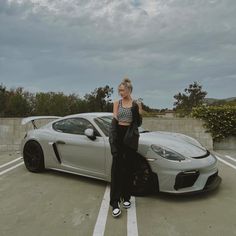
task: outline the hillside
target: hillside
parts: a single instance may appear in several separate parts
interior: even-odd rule
[[[229,98],[222,99],[210,98],[205,98],[204,101],[206,103],[209,105],[211,105],[215,103],[226,103],[234,101],[236,102],[236,97],[231,97]]]

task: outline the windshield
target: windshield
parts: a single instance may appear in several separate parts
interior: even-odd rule
[[[101,117],[98,117],[94,119],[95,122],[103,132],[106,136],[109,136],[109,130],[113,117],[114,116],[105,116]],[[139,132],[139,133],[143,133],[148,132],[150,131],[143,129],[145,128],[139,127],[138,126]]]

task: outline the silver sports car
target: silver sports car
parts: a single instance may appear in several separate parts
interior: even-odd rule
[[[108,136],[110,124],[113,117],[113,113],[100,112],[94,113],[83,113],[62,117],[44,116],[23,118],[22,123],[23,125],[29,122],[33,123],[34,129],[27,132],[21,144],[21,150],[26,168],[30,171],[35,172],[40,172],[46,169],[51,169],[90,177],[104,180],[110,182],[112,158]],[[132,191],[133,195],[140,195],[148,193],[165,192],[177,194],[183,194],[209,190],[214,189],[220,184],[221,179],[218,175],[217,160],[215,156],[199,143],[196,139],[180,133],[157,131],[151,132],[139,126],[140,137],[136,160],[133,166],[132,181]],[[35,120],[53,118],[54,120],[39,128],[36,127]]]

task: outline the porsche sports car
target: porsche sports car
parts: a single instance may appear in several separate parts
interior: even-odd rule
[[[60,117],[49,116],[29,117],[22,120],[23,125],[29,122],[33,123],[34,129],[27,132],[21,143],[21,150],[26,168],[32,172],[40,172],[46,169],[51,169],[85,176],[104,180],[110,182],[112,158],[109,141],[109,128],[113,117],[113,113],[101,112],[92,112],[90,113],[83,113]],[[179,133],[159,131],[149,131],[139,126],[140,137],[138,149],[132,175],[132,185],[131,187],[133,195],[140,195],[148,193],[166,192],[176,194],[181,194],[192,193],[211,190],[216,188],[221,182],[221,178],[218,174],[217,161],[216,157],[204,147],[195,139],[189,136]],[[53,118],[54,120],[39,128],[35,125],[35,121],[39,119],[48,119]]]

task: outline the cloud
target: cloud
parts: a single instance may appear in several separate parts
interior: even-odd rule
[[[3,0],[0,4],[0,77],[3,83],[10,86],[15,85],[47,91],[49,90],[84,93],[89,92],[96,87],[108,84],[115,89],[123,76],[129,76],[135,85],[134,96],[144,97],[144,103],[150,106],[159,108],[172,107],[174,94],[182,90],[195,80],[202,82],[203,88],[209,90],[209,94],[220,97],[226,97],[235,95],[232,89],[236,85],[235,78],[236,73],[235,64],[236,55],[235,32],[236,20],[235,16],[236,2],[231,0],[201,0],[197,1],[189,0],[174,1],[170,0],[122,0],[101,0],[97,1],[91,0]],[[230,82],[226,85],[224,81]],[[224,91],[220,88],[224,86]],[[231,93],[227,93],[227,88]]]

